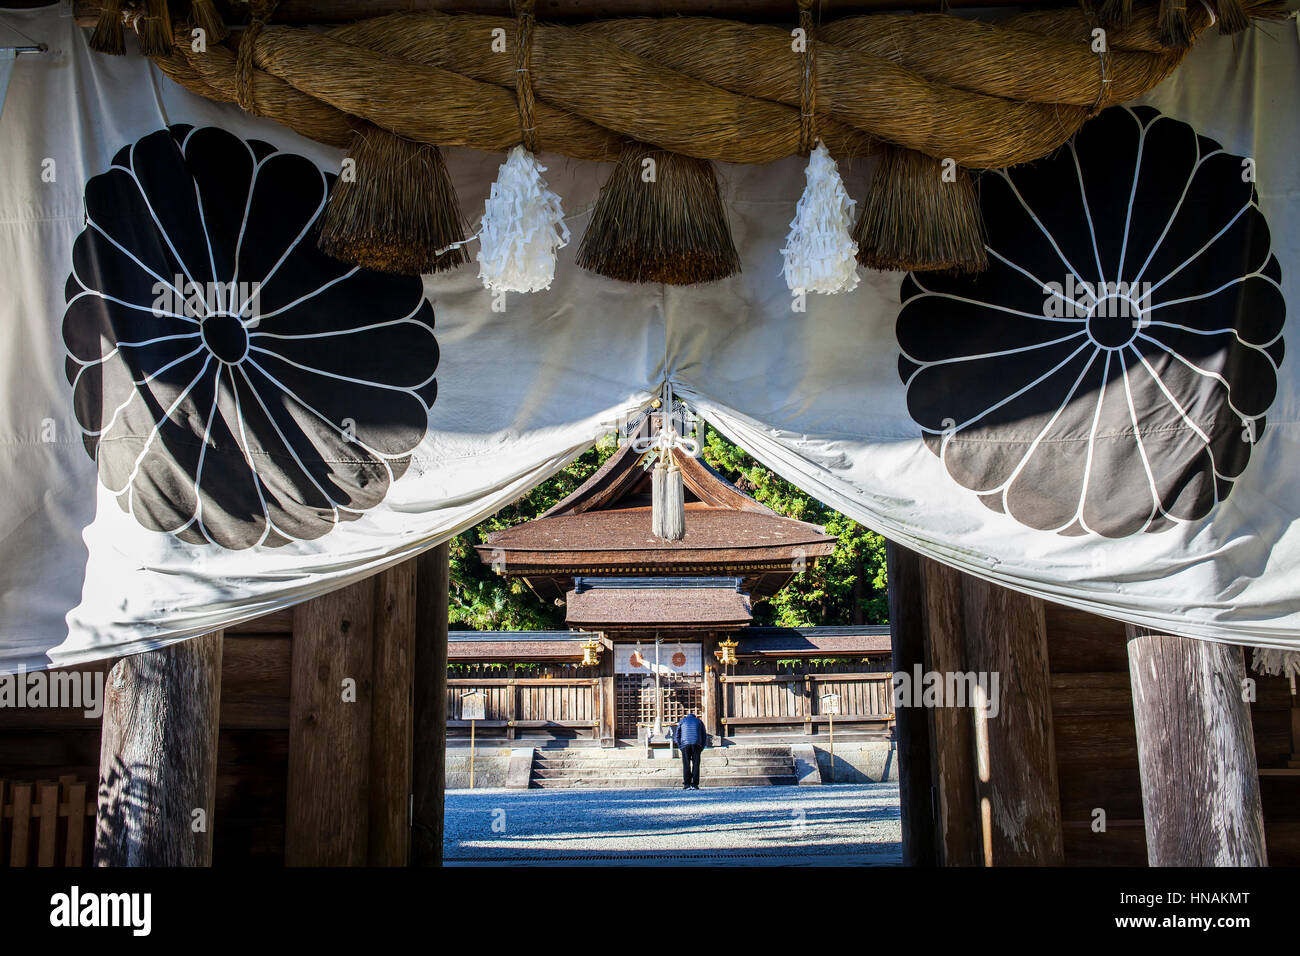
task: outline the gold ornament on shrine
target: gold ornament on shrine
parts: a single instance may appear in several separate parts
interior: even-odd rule
[[[594,666],[599,664],[602,646],[599,638],[593,637],[582,645],[583,651],[582,666]]]
[[[718,651],[719,662],[723,665],[733,665],[737,663],[738,659],[736,653],[738,642],[732,638],[719,643],[719,653]]]

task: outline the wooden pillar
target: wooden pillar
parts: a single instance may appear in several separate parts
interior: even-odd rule
[[[603,649],[599,668],[599,684],[598,691],[601,696],[601,725],[599,729],[600,743],[602,747],[614,747],[616,743],[616,701],[614,689],[614,653],[613,644]]]
[[[965,712],[974,720],[975,790],[980,816],[984,865],[1062,865],[1064,860],[1059,788],[1055,752],[1044,602],[964,574],[963,594],[966,623],[966,663],[979,679],[997,677],[996,712],[973,708]]]
[[[447,643],[449,588],[449,543],[442,543],[417,558],[417,618],[414,661],[414,710],[411,863],[416,866],[440,866],[442,861],[445,778],[447,705]]]
[[[292,645],[285,865],[345,866],[406,864],[409,844],[412,694],[411,673],[415,630],[414,569],[402,564],[294,607]]]
[[[96,866],[211,866],[220,701],[222,635],[220,631],[119,660],[108,674],[102,725],[98,802],[94,861]]]
[[[412,559],[396,566],[374,577],[375,634],[374,638],[371,722],[368,863],[373,866],[405,866],[409,862],[413,755],[413,682],[416,624],[416,562]]]
[[[368,861],[372,677],[375,622],[372,579],[367,579],[295,606],[293,616],[285,865],[362,866]]]
[[[926,711],[931,758],[931,784],[936,813],[935,834],[937,863],[946,866],[979,865],[982,861],[979,817],[974,790],[975,773],[973,760],[972,725],[968,711],[951,707],[927,707]],[[921,561],[921,578],[925,599],[922,609],[925,631],[925,670],[942,675],[965,672],[965,622],[962,595],[962,573],[927,558]],[[920,691],[913,682],[912,693],[919,695]]]
[[[945,686],[945,706],[927,706],[931,776],[935,817],[935,860],[942,865],[1059,865],[1063,860],[1063,844],[1052,719],[1044,605],[1041,601],[986,582],[929,559],[919,559],[924,639],[923,679],[930,674]],[[988,693],[993,709],[986,709],[979,700],[954,701],[946,698],[960,685],[969,691],[977,687]],[[918,696],[915,660],[906,687]],[[898,552],[894,557],[904,583],[909,576]],[[906,609],[898,608],[900,627],[907,631]]]
[[[1257,765],[1249,705],[1243,698],[1244,660],[1241,647],[1155,633],[1128,625],[1128,645],[1149,864],[1153,866],[1262,866],[1267,862]]]
[[[720,665],[715,655],[717,648],[718,638],[716,633],[708,633],[702,640],[701,649],[702,653],[705,706],[704,720],[707,733],[719,739],[722,734],[719,716],[719,699],[720,685],[718,678]],[[716,743],[721,746],[721,740],[717,739]]]
[[[930,771],[930,746],[927,714],[921,707],[894,706],[903,853],[904,864],[910,866],[935,866],[937,861],[934,833],[934,809]],[[911,676],[917,664],[924,670],[924,602],[919,555],[890,541],[886,541],[887,574],[893,671]]]

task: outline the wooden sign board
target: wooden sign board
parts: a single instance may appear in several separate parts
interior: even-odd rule
[[[480,692],[471,692],[461,697],[461,720],[486,720],[486,699],[484,694]]]
[[[821,696],[821,713],[828,715],[840,715],[840,696],[837,694],[829,694]]]

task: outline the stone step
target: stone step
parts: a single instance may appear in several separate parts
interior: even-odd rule
[[[675,758],[647,759],[643,758],[567,759],[558,760],[547,758],[535,757],[534,766],[539,768],[560,769],[568,767],[582,768],[595,767],[614,769],[666,766],[677,766],[681,759]],[[703,767],[731,767],[789,765],[793,759],[789,754],[781,757],[728,757],[700,761]]]
[[[653,775],[640,778],[616,777],[597,777],[576,779],[567,777],[534,779],[533,787],[545,789],[638,789],[645,788],[664,789],[681,786],[681,779],[679,774],[674,777]],[[701,777],[701,789],[729,787],[768,786],[794,786],[797,782],[793,775],[728,775],[724,777]]]
[[[625,776],[629,778],[639,778],[645,776],[664,776],[680,778],[682,769],[679,764],[674,766],[663,766],[613,769],[594,767],[572,768],[533,768],[533,779],[586,778],[599,778]],[[793,775],[793,768],[791,763],[773,763],[748,767],[733,767],[701,768],[702,775],[731,777],[756,775],[763,776]]]
[[[551,789],[611,789],[672,788],[681,786],[681,761],[660,750],[653,759],[634,749],[614,750],[579,750],[535,751],[530,783],[533,787]],[[703,751],[701,762],[701,786],[706,787],[797,785],[792,749],[788,746],[755,746],[746,747],[713,748]]]
[[[641,751],[615,750],[576,750],[564,752],[535,751],[535,760],[560,763],[565,762],[614,761],[631,760],[635,761],[677,759],[675,756],[670,758],[667,751],[661,751],[660,756],[648,758]],[[753,759],[790,759],[793,753],[789,747],[764,747],[760,748],[733,748],[705,750],[701,756],[704,762],[723,760],[730,761]]]

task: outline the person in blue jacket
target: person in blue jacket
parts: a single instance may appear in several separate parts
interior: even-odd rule
[[[709,744],[709,737],[702,722],[692,711],[680,720],[673,732],[673,742],[680,749],[683,768],[683,789],[699,789],[701,757],[702,752]]]

